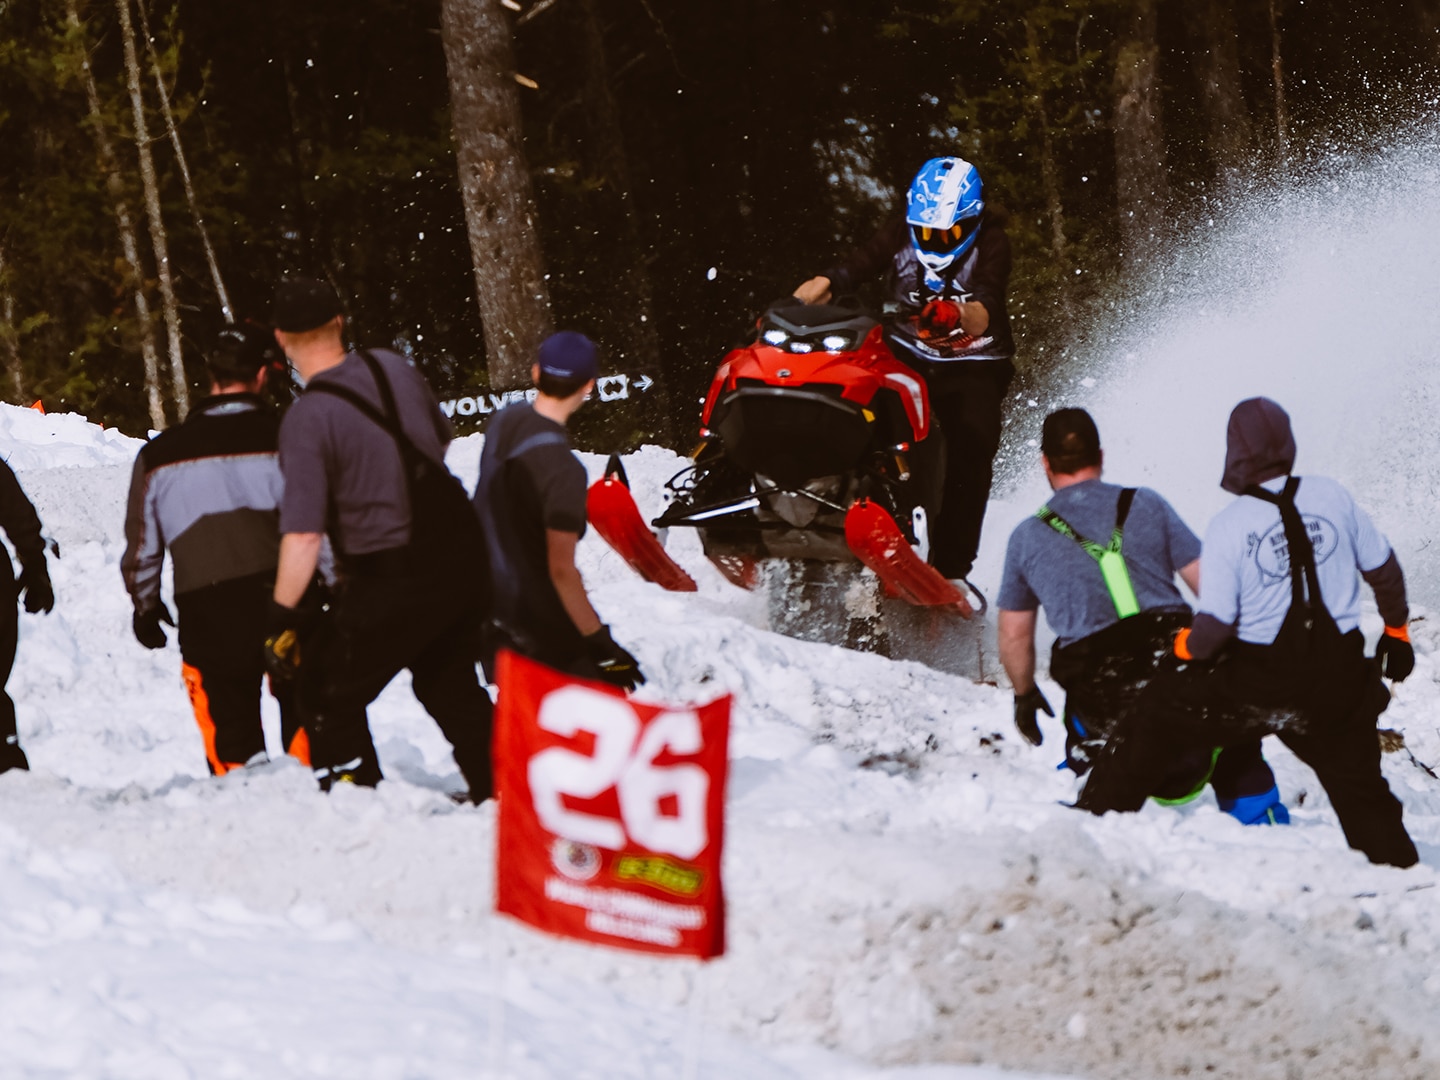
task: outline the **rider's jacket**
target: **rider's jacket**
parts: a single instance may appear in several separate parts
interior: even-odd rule
[[[903,215],[894,219],[835,266],[821,273],[831,281],[833,294],[844,295],[885,272],[888,295],[900,308],[891,339],[930,362],[1010,359],[1015,353],[1006,297],[1012,264],[1011,246],[1000,216],[987,210],[971,251],[948,269],[939,288],[927,282],[923,266],[918,262]],[[927,302],[938,299],[983,302],[991,318],[986,333],[977,338],[953,337],[938,341],[925,339],[914,332],[914,318]]]

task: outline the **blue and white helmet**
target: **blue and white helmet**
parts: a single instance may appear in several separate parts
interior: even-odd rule
[[[967,253],[976,242],[984,205],[981,177],[973,165],[959,157],[939,157],[926,162],[917,173],[908,192],[907,221],[918,260],[927,271],[927,278],[938,281],[942,272]]]

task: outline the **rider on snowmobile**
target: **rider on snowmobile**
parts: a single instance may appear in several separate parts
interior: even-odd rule
[[[946,438],[945,492],[939,517],[931,533],[931,563],[948,578],[965,579],[976,555],[993,476],[993,460],[999,445],[1004,394],[1014,374],[1014,347],[1006,301],[1013,254],[1000,211],[985,208],[980,175],[973,165],[955,156],[926,161],[910,185],[905,216],[893,219],[868,242],[833,267],[795,288],[794,297],[808,304],[825,304],[889,269],[888,285],[899,314],[887,338],[899,358],[927,377],[931,408]]]

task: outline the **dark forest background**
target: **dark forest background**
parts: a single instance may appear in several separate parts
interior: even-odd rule
[[[979,165],[990,200],[1008,208],[1017,254],[1012,307],[1028,379],[1042,379],[1085,312],[1163,251],[1168,238],[1223,210],[1227,198],[1399,125],[1420,109],[1395,88],[1422,85],[1440,53],[1440,0],[1354,6],[1337,0],[525,0],[444,0],[505,21],[515,53],[506,84],[518,95],[553,322],[600,339],[612,370],[653,373],[659,389],[631,411],[594,411],[585,442],[617,444],[658,436],[684,442],[712,367],[762,307],[860,241],[900,205],[909,176],[927,156],[956,152]],[[78,412],[134,433],[183,414],[187,393],[203,392],[202,351],[225,318],[199,224],[202,220],[235,315],[264,320],[277,276],[299,271],[331,278],[346,298],[354,339],[411,353],[443,398],[487,386],[486,352],[457,167],[440,0],[236,0],[0,0],[0,398]],[[191,179],[189,195],[165,111],[169,109]],[[168,284],[153,240],[163,229]],[[154,165],[148,204],[142,143]]]

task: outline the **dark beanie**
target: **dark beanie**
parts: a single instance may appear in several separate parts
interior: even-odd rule
[[[1083,409],[1071,407],[1054,411],[1046,417],[1042,429],[1041,450],[1050,463],[1051,470],[1064,475],[1100,464],[1101,445],[1097,427],[1089,413]]]
[[[1268,398],[1258,397],[1240,402],[1231,413],[1227,430],[1227,454],[1221,487],[1232,494],[1242,494],[1247,487],[1290,473],[1294,464],[1296,449],[1289,416],[1281,406]]]
[[[592,379],[598,376],[598,350],[594,342],[583,334],[573,331],[562,331],[552,335],[541,344],[538,356],[538,364],[542,373],[558,379],[569,380]]]
[[[319,328],[341,314],[340,301],[334,289],[327,281],[305,277],[290,277],[281,280],[277,287],[273,303],[272,320],[275,327],[287,333],[302,333]]]

